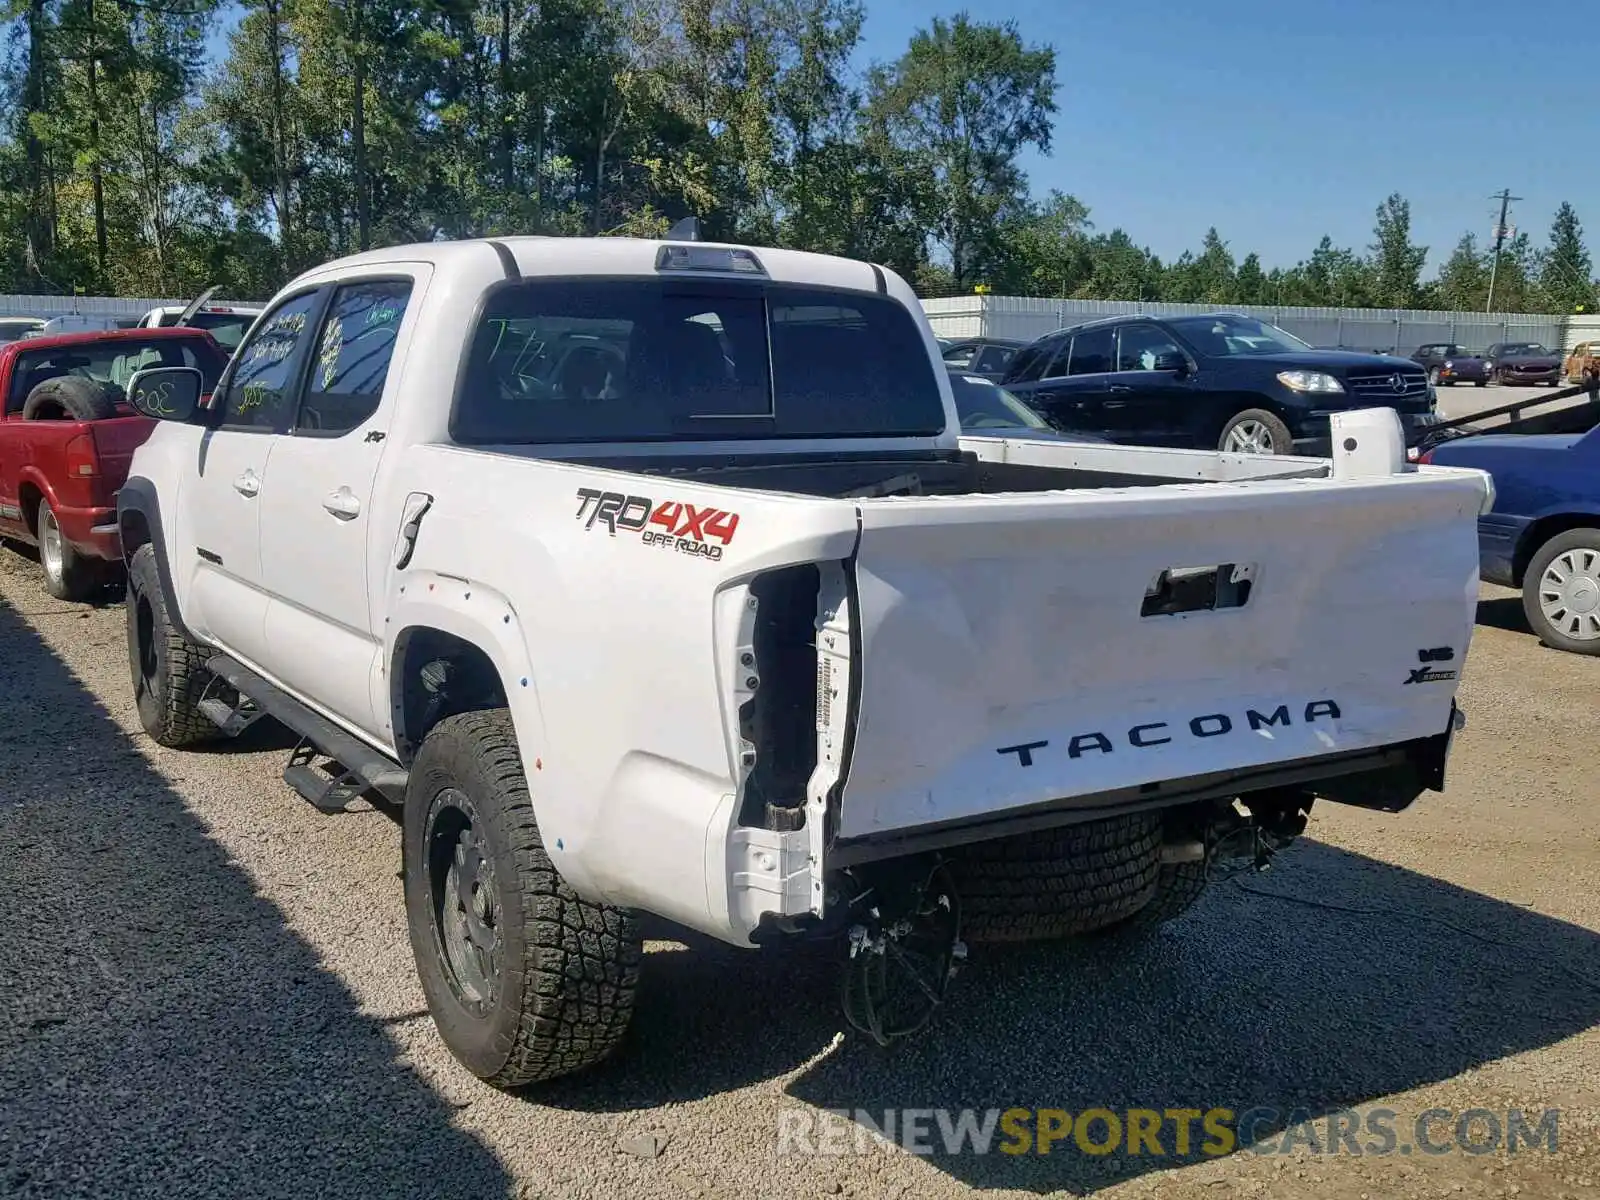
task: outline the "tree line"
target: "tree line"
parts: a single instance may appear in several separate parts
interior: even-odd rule
[[[1482,308],[1492,263],[1468,234],[1432,281],[1421,280],[1428,249],[1412,244],[1408,203],[1393,195],[1379,207],[1372,246],[1361,252],[1324,241],[1296,267],[1264,270],[1256,253],[1238,260],[1213,228],[1198,250],[1165,263],[1121,228],[1100,231],[1081,201],[1057,190],[1036,198],[1018,161],[1025,151],[1051,152],[1056,117],[1054,49],[1026,42],[1017,26],[956,15],[917,30],[898,60],[855,70],[864,14],[860,0],[243,0],[0,0],[6,57],[0,65],[0,291],[183,296],[215,283],[233,297],[264,297],[304,267],[370,246],[504,233],[660,235],[679,216],[698,215],[707,236],[844,254],[893,266],[927,295],[971,293],[1243,303]],[[1543,249],[1519,234],[1497,262],[1494,307],[1513,311],[1594,308],[1592,270],[1576,215],[1564,204]],[[207,48],[235,15],[219,62]]]

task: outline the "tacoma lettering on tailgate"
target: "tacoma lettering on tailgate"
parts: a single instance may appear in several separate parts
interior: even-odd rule
[[[1226,713],[1201,714],[1176,727],[1167,721],[1134,725],[1119,740],[1136,749],[1152,749],[1172,742],[1174,731],[1202,739],[1228,735],[1245,730],[1260,731],[1276,726],[1287,727],[1292,724],[1289,704],[1281,704],[1267,714],[1248,708],[1240,721]],[[1117,743],[1106,732],[1094,731],[1072,735],[1066,742],[1068,758],[1077,759],[1090,752],[1113,753]],[[1035,753],[1058,744],[1047,739],[996,748],[996,753],[1003,755],[1014,754],[1021,768],[1034,766]],[[1309,701],[1303,706],[1302,723],[1309,724],[1321,719],[1338,720],[1341,716],[1340,706],[1333,699]]]

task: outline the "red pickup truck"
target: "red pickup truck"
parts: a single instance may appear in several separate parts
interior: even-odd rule
[[[198,367],[210,391],[228,358],[208,332],[189,328],[143,328],[32,337],[0,347],[0,537],[37,545],[48,592],[59,599],[82,600],[115,577],[121,561],[115,495],[123,483],[134,451],[157,424],[133,411],[121,390],[136,370],[157,366]]]

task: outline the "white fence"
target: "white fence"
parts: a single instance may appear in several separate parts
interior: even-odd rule
[[[1572,316],[1266,306],[1233,306],[1229,309],[1264,318],[1317,346],[1410,353],[1421,343],[1450,341],[1478,351],[1500,341],[1533,341],[1568,350],[1580,342],[1600,339],[1600,315]],[[1056,300],[998,296],[972,296],[922,300],[935,333],[946,338],[999,337],[1029,340],[1067,325],[1106,316],[1143,312],[1152,315],[1212,312],[1217,306],[1110,301]],[[153,307],[186,304],[191,298],[130,298],[0,295],[0,316],[53,317],[78,313],[137,319]],[[255,304],[260,301],[214,298],[214,305]]]
[[[67,315],[92,315],[119,318],[138,318],[153,308],[163,306],[184,306],[194,297],[170,298],[132,298],[44,296],[5,294],[0,296],[0,317],[33,316],[47,319]],[[221,306],[236,304],[249,305],[257,302],[213,297],[208,303]]]
[[[1567,351],[1572,351],[1579,343],[1600,341],[1600,315],[1581,315],[1570,318],[1567,323],[1566,334],[1563,345]]]
[[[997,337],[1030,340],[1069,325],[1108,316],[1142,313],[1153,316],[1209,313],[1222,307],[1270,321],[1318,347],[1410,354],[1422,343],[1453,342],[1475,351],[1505,340],[1539,342],[1551,347],[1570,345],[1581,339],[1568,337],[1568,325],[1593,318],[1569,318],[1545,314],[1512,314],[1276,306],[1225,306],[1173,303],[1036,299],[1004,296],[975,296],[931,299],[922,302],[937,335],[948,338]]]

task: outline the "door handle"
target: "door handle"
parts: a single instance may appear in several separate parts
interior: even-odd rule
[[[342,520],[350,520],[359,515],[361,507],[358,499],[348,487],[342,487],[324,497],[322,504],[326,511]]]
[[[1108,389],[1110,393],[1116,394],[1119,393],[1129,393],[1133,391],[1132,386],[1120,385],[1111,385]]]
[[[233,486],[238,493],[246,497],[254,497],[260,492],[260,479],[250,468],[234,479]]]
[[[1120,409],[1125,407],[1126,402],[1121,400],[1109,400],[1103,403],[1103,407],[1107,409]]]

